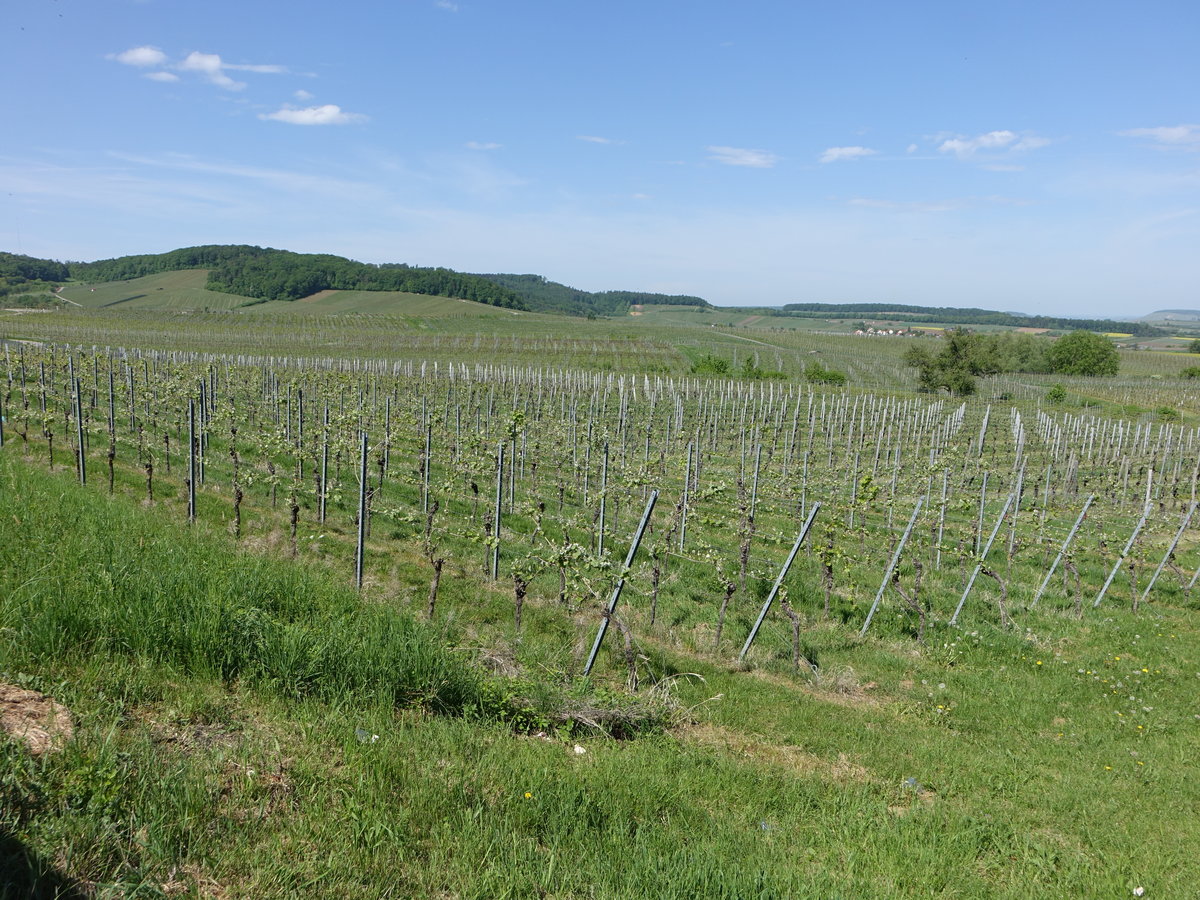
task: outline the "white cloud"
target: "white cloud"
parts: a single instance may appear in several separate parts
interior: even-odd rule
[[[619,143],[617,140],[599,136],[587,135],[578,135],[576,140],[605,145],[610,145]]]
[[[710,146],[706,149],[710,152],[709,159],[722,164],[734,166],[758,168],[771,168],[781,159],[776,155],[767,151],[723,146]]]
[[[457,3],[451,2],[451,0],[435,0],[434,5],[435,7],[452,12],[459,12],[459,7]]]
[[[300,89],[294,92],[293,96],[300,101],[307,101],[313,99],[314,95],[306,90]]]
[[[173,73],[166,71],[160,70],[142,74],[143,77],[155,81],[167,83],[176,82],[180,79]]]
[[[1051,143],[1048,139],[1029,134],[1022,136],[1010,130],[996,130],[973,137],[956,136],[944,139],[938,148],[939,152],[952,153],[960,159],[970,158],[979,151],[1008,152],[1018,152],[1036,149]]]
[[[245,83],[236,81],[224,73],[221,57],[216,54],[207,54],[193,51],[177,66],[180,70],[199,73],[211,83],[230,90],[239,90],[245,87]]]
[[[468,149],[480,151],[487,151],[499,149],[503,146],[502,145],[494,142],[488,142],[469,141],[465,145]]]
[[[339,125],[361,123],[367,121],[368,117],[362,114],[345,112],[339,106],[331,104],[300,109],[285,106],[273,113],[259,115],[259,119],[277,121],[298,125]]]
[[[1190,124],[1183,124],[1175,126],[1163,126],[1148,128],[1137,128],[1119,132],[1121,136],[1144,138],[1148,138],[1162,145],[1190,148],[1200,148],[1200,125]]]
[[[853,160],[876,154],[875,150],[859,146],[848,146],[844,147],[831,147],[825,150],[818,161],[825,163],[847,160]]]
[[[912,142],[906,149],[906,153],[911,154],[918,150],[918,145]]]
[[[166,54],[157,48],[149,46],[141,46],[107,57],[123,64],[139,67],[161,66],[166,62],[167,58]]]

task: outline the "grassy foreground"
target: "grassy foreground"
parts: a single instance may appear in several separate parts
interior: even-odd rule
[[[810,678],[741,670],[648,645],[656,670],[700,673],[673,682],[688,722],[631,741],[517,733],[503,718],[504,696],[455,649],[456,635],[429,631],[382,604],[367,604],[317,570],[238,552],[226,536],[180,525],[161,511],[110,498],[0,453],[0,682],[45,692],[73,710],[76,734],[61,752],[32,757],[15,741],[0,746],[0,896],[461,897],[1055,897],[1190,896],[1200,879],[1194,762],[1200,742],[1198,634],[1194,610],[1153,605],[1137,618],[1115,604],[1078,622],[1058,612],[1024,613],[1018,632],[934,630],[926,647],[891,636],[861,641],[821,624],[822,670]]]

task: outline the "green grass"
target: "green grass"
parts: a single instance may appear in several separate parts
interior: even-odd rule
[[[323,291],[311,297],[293,301],[272,301],[255,305],[249,308],[254,312],[305,315],[381,314],[422,318],[471,317],[486,319],[527,315],[518,311],[503,309],[472,301],[404,292],[374,291]]]
[[[154,310],[176,311],[185,310],[219,310],[236,308],[249,302],[245,297],[206,290],[207,270],[183,270],[152,275],[125,281],[96,284],[67,284],[60,295],[65,299],[86,309]]]

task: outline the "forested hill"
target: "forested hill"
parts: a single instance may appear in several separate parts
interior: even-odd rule
[[[864,315],[905,322],[974,325],[991,325],[1070,330],[1082,329],[1099,332],[1127,333],[1137,335],[1161,335],[1162,330],[1144,322],[1122,321],[1102,319],[1078,319],[1013,313],[974,308],[936,307],[874,303],[792,303],[782,307],[783,312],[790,316],[825,318],[833,317],[842,318]]]
[[[307,254],[243,245],[211,245],[186,248],[159,254],[120,257],[88,263],[68,262],[67,268],[71,278],[96,282],[123,280],[169,271],[202,268],[209,270],[207,289],[264,300],[293,300],[326,290],[404,291],[421,294],[459,298],[511,309],[529,309],[518,294],[487,279],[442,268],[421,268],[400,264],[371,265],[328,254]]]
[[[701,297],[625,291],[588,292],[576,289],[533,274],[483,274],[479,276],[510,289],[521,296],[531,309],[575,315],[625,315],[633,304],[679,305],[710,307],[709,303]]]

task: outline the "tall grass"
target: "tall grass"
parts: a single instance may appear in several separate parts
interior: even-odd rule
[[[381,604],[368,605],[354,592],[313,569],[235,551],[201,530],[192,534],[157,511],[145,510],[69,487],[48,476],[5,460],[0,468],[0,664],[11,669],[45,657],[82,662],[98,654],[120,654],[168,664],[182,672],[233,681],[247,680],[286,697],[370,698],[403,706],[424,705],[443,713],[478,705],[480,678],[460,656],[453,655],[430,629],[413,621],[409,615]]]

